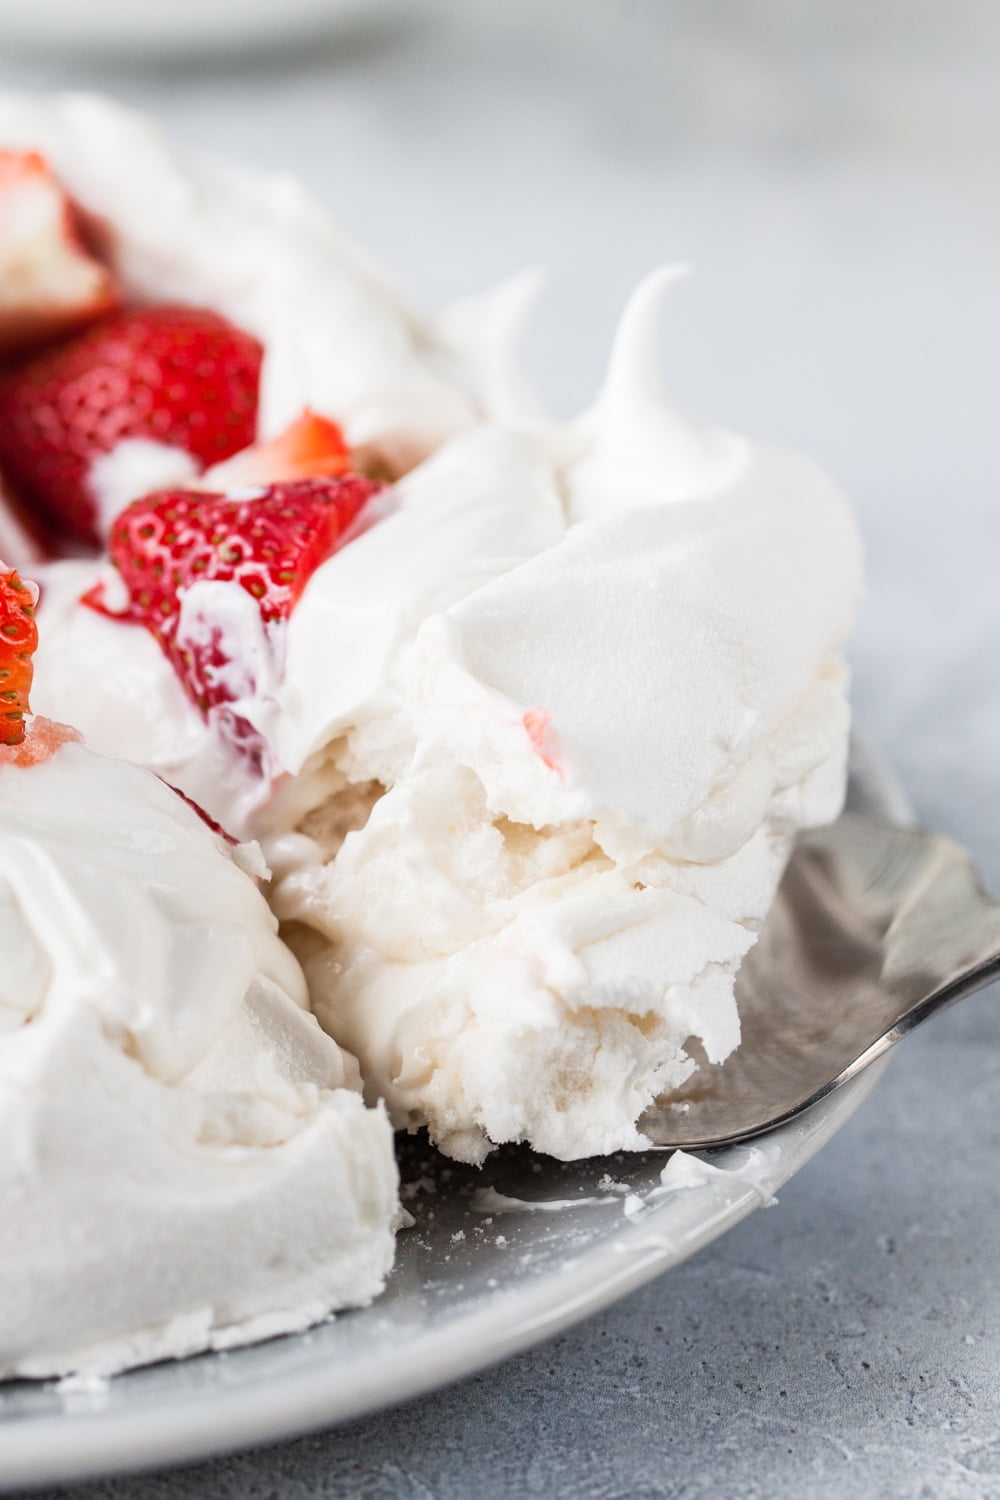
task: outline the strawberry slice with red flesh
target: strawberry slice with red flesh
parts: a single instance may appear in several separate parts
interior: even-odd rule
[[[181,612],[186,593],[198,582],[234,582],[255,600],[264,626],[271,631],[289,617],[311,575],[339,546],[364,504],[383,487],[359,475],[336,478],[313,478],[280,483],[246,496],[171,490],[135,501],[115,520],[110,539],[110,556],[130,596],[126,610],[116,613],[106,606],[100,584],[85,595],[82,602],[110,617],[145,626],[157,640],[187,692],[204,715],[234,700],[231,646],[221,628],[199,631],[195,637],[180,638]],[[245,721],[232,719],[229,737],[249,744],[254,737]]]
[[[16,571],[0,571],[0,745],[15,746],[23,743],[25,736],[24,717],[30,712],[29,697],[33,674],[32,658],[38,644],[38,634],[34,613],[38,590],[22,579]]]
[[[81,216],[42,156],[37,152],[0,151],[0,356],[6,357],[61,336],[112,311],[120,301],[118,287],[110,270],[88,250],[83,240]]]
[[[200,481],[208,489],[230,490],[237,486],[270,484],[302,478],[340,475],[351,471],[350,451],[339,424],[306,408],[301,415],[275,439],[252,446],[209,471]]]
[[[92,463],[126,438],[141,438],[183,449],[204,465],[220,462],[254,442],[262,351],[259,342],[211,310],[165,305],[125,311],[104,319],[64,343],[28,358],[0,379],[0,467],[23,497],[62,529],[90,545],[99,545],[95,502],[87,485]]]

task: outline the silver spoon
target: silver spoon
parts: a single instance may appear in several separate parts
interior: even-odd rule
[[[736,1143],[784,1123],[850,1080],[930,1016],[1000,976],[1000,904],[984,894],[967,851],[942,835],[846,813],[836,824],[801,837],[760,938],[741,969],[736,988],[742,1028],[742,1045],[723,1065],[700,1065],[685,1088],[654,1103],[639,1125],[656,1146],[700,1148]]]

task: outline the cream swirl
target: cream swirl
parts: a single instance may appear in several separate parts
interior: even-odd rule
[[[67,743],[42,765],[0,767],[0,936],[6,960],[0,986],[0,1112],[6,1149],[0,1169],[0,1376],[111,1369],[308,1325],[338,1306],[367,1302],[379,1289],[391,1263],[396,1178],[390,1131],[382,1113],[364,1110],[355,1062],[324,1035],[307,1009],[303,979],[254,883],[197,815],[150,773]]]

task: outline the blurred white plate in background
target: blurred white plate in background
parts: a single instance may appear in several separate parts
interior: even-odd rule
[[[393,0],[0,0],[0,49],[12,44],[61,53],[73,50],[107,50],[139,53],[180,52],[209,48],[235,48],[293,40],[340,23],[378,16],[394,7]]]

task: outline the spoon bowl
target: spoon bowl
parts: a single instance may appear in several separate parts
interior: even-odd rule
[[[749,1139],[787,1121],[850,1080],[930,1016],[1000,976],[1000,904],[984,893],[967,850],[942,835],[858,814],[845,814],[833,825],[801,836],[759,940],[738,974],[736,992],[742,1027],[741,1047],[721,1065],[701,1064],[684,1087],[650,1106],[639,1126],[654,1145],[689,1149],[713,1147]]]

